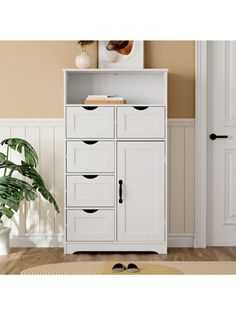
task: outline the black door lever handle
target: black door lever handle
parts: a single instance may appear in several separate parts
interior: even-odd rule
[[[119,180],[119,203],[123,203],[122,194],[122,187],[123,181],[121,180]]]
[[[211,140],[214,140],[218,138],[228,138],[228,136],[226,135],[217,135],[213,133],[211,134],[209,135],[211,136],[209,136]]]

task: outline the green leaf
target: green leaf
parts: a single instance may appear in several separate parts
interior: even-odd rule
[[[6,160],[7,156],[4,154],[0,152],[0,163],[4,162]]]
[[[33,188],[39,192],[46,200],[53,204],[56,211],[59,212],[59,208],[56,201],[50,192],[48,191],[42,178],[35,169],[25,162],[22,161],[22,163],[17,170],[21,174],[24,176],[25,176],[32,180],[32,184]]]
[[[13,217],[12,216],[14,215],[14,212],[9,208],[5,208],[7,207],[0,206],[0,212],[4,215],[8,217],[9,219]]]
[[[10,138],[3,140],[0,144],[2,145],[6,144],[7,145],[11,148],[19,152],[20,153],[24,154],[25,160],[25,161],[33,167],[34,167],[35,169],[38,164],[38,156],[36,152],[32,146],[31,145],[31,144],[24,140],[19,138]]]
[[[16,211],[20,208],[20,203],[24,198],[28,200],[33,200],[37,197],[36,190],[28,183],[24,181],[19,179],[6,176],[2,176],[4,177],[0,177],[0,203],[5,204],[10,208],[11,208]]]

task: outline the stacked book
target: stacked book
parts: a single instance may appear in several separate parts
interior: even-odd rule
[[[88,95],[84,101],[85,104],[123,104],[127,102],[121,97],[114,95]]]

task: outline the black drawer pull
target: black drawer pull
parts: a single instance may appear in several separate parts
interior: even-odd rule
[[[92,145],[97,143],[99,141],[83,141],[85,144]]]
[[[82,176],[88,179],[93,179],[97,177],[99,175],[84,175]]]
[[[122,187],[123,181],[121,180],[119,180],[119,203],[123,203],[122,196]]]
[[[83,209],[84,212],[89,213],[94,213],[98,211],[98,209],[89,209],[87,210]]]
[[[211,140],[214,140],[218,138],[228,138],[228,136],[226,135],[217,135],[213,133],[211,134],[209,135],[211,136],[209,136]]]
[[[84,106],[82,107],[86,110],[94,110],[98,107],[96,106]]]
[[[133,108],[135,108],[137,110],[144,110],[148,108],[148,106],[133,106]]]

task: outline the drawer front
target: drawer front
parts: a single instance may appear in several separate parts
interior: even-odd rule
[[[143,107],[144,110],[139,110],[132,107],[117,107],[117,119],[118,121],[117,126],[117,130],[118,138],[165,138],[165,107]]]
[[[114,206],[114,176],[91,176],[67,176],[67,207],[86,206]]]
[[[94,110],[88,110],[83,107],[68,107],[66,113],[66,122],[67,138],[114,138],[114,108],[110,107],[105,108],[103,107],[91,107],[87,107]]]
[[[115,230],[114,229],[114,210],[85,210],[80,210],[67,210],[67,241],[114,241]]]
[[[76,142],[67,142],[67,172],[114,172],[114,142],[106,141],[108,142],[96,141],[80,141]]]

